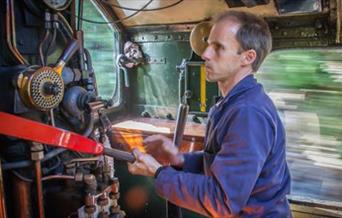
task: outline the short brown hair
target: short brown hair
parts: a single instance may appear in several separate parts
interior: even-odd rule
[[[252,64],[252,68],[254,72],[256,72],[265,58],[272,48],[272,39],[270,31],[268,25],[265,20],[253,14],[240,11],[226,11],[214,17],[213,22],[214,24],[225,20],[231,20],[237,22],[240,26],[240,27],[236,35],[236,38],[239,43],[241,47],[241,52],[246,50],[253,49],[256,51],[257,56],[255,60]]]

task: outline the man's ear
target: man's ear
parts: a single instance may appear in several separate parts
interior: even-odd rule
[[[255,60],[257,55],[255,50],[253,49],[249,49],[251,50],[244,51],[242,54],[242,64],[245,65],[251,65]]]

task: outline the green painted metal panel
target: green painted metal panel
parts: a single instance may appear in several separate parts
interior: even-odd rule
[[[181,81],[182,89],[179,91],[179,85],[180,71],[175,67],[181,65],[183,59],[190,60],[192,53],[188,39],[190,32],[165,32],[159,33],[139,32],[131,37],[135,42],[139,44],[145,56],[146,62],[130,73],[131,81],[131,86],[130,90],[133,96],[131,103],[135,109],[136,113],[148,112],[151,116],[164,118],[171,114],[174,119],[176,114],[176,109],[179,103],[179,96],[184,94],[185,81]],[[190,111],[196,112],[200,112],[200,67],[188,66],[188,87],[192,94],[191,100],[189,98]],[[207,112],[213,103],[213,96],[217,96],[217,85],[213,83],[207,83]],[[201,63],[201,61],[196,62]]]

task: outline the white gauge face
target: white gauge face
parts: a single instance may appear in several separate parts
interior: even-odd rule
[[[43,0],[45,4],[49,7],[54,10],[63,10],[70,4],[71,0]]]

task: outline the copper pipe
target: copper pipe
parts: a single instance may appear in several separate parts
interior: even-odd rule
[[[71,34],[73,34],[73,32],[74,32],[72,28],[64,16],[59,12],[57,12],[57,15],[60,21],[61,21]]]
[[[0,217],[2,218],[6,218],[6,214],[5,199],[5,195],[3,185],[3,179],[2,174],[1,161],[0,164]]]
[[[13,0],[9,0],[11,1],[11,7],[10,5],[11,12],[10,10],[11,16],[11,27],[12,45],[17,55],[24,63],[24,64],[28,64],[27,60],[24,58],[18,50],[16,46],[16,40],[15,23],[14,6]]]
[[[30,197],[31,193],[30,183],[21,180],[15,176],[11,176],[13,183],[13,202],[16,202],[12,205],[14,205],[14,217],[21,218],[31,218],[31,201]]]
[[[46,66],[44,55],[43,48],[44,44],[48,38],[50,34],[50,32],[47,28],[44,35],[44,36],[38,47],[38,51],[40,59],[40,63],[42,66]],[[45,55],[47,55],[46,53]]]
[[[57,179],[73,180],[75,179],[75,176],[65,175],[52,175],[48,176],[44,177],[43,176],[42,181],[45,181]]]
[[[37,161],[34,161],[35,173],[36,183],[37,195],[37,199],[39,214],[39,218],[44,218],[44,208],[43,195],[42,180],[41,163],[39,160],[35,160]]]
[[[11,15],[10,13],[11,9],[10,4],[10,0],[7,0],[6,3],[6,39],[8,47],[11,52],[16,58],[18,62],[22,64],[24,63],[22,59],[16,55],[16,53],[12,45],[11,34]]]
[[[6,39],[8,47],[11,52],[20,64],[28,64],[27,60],[23,57],[17,49],[16,46],[15,28],[14,9],[13,4],[13,0],[7,0],[6,3]]]

